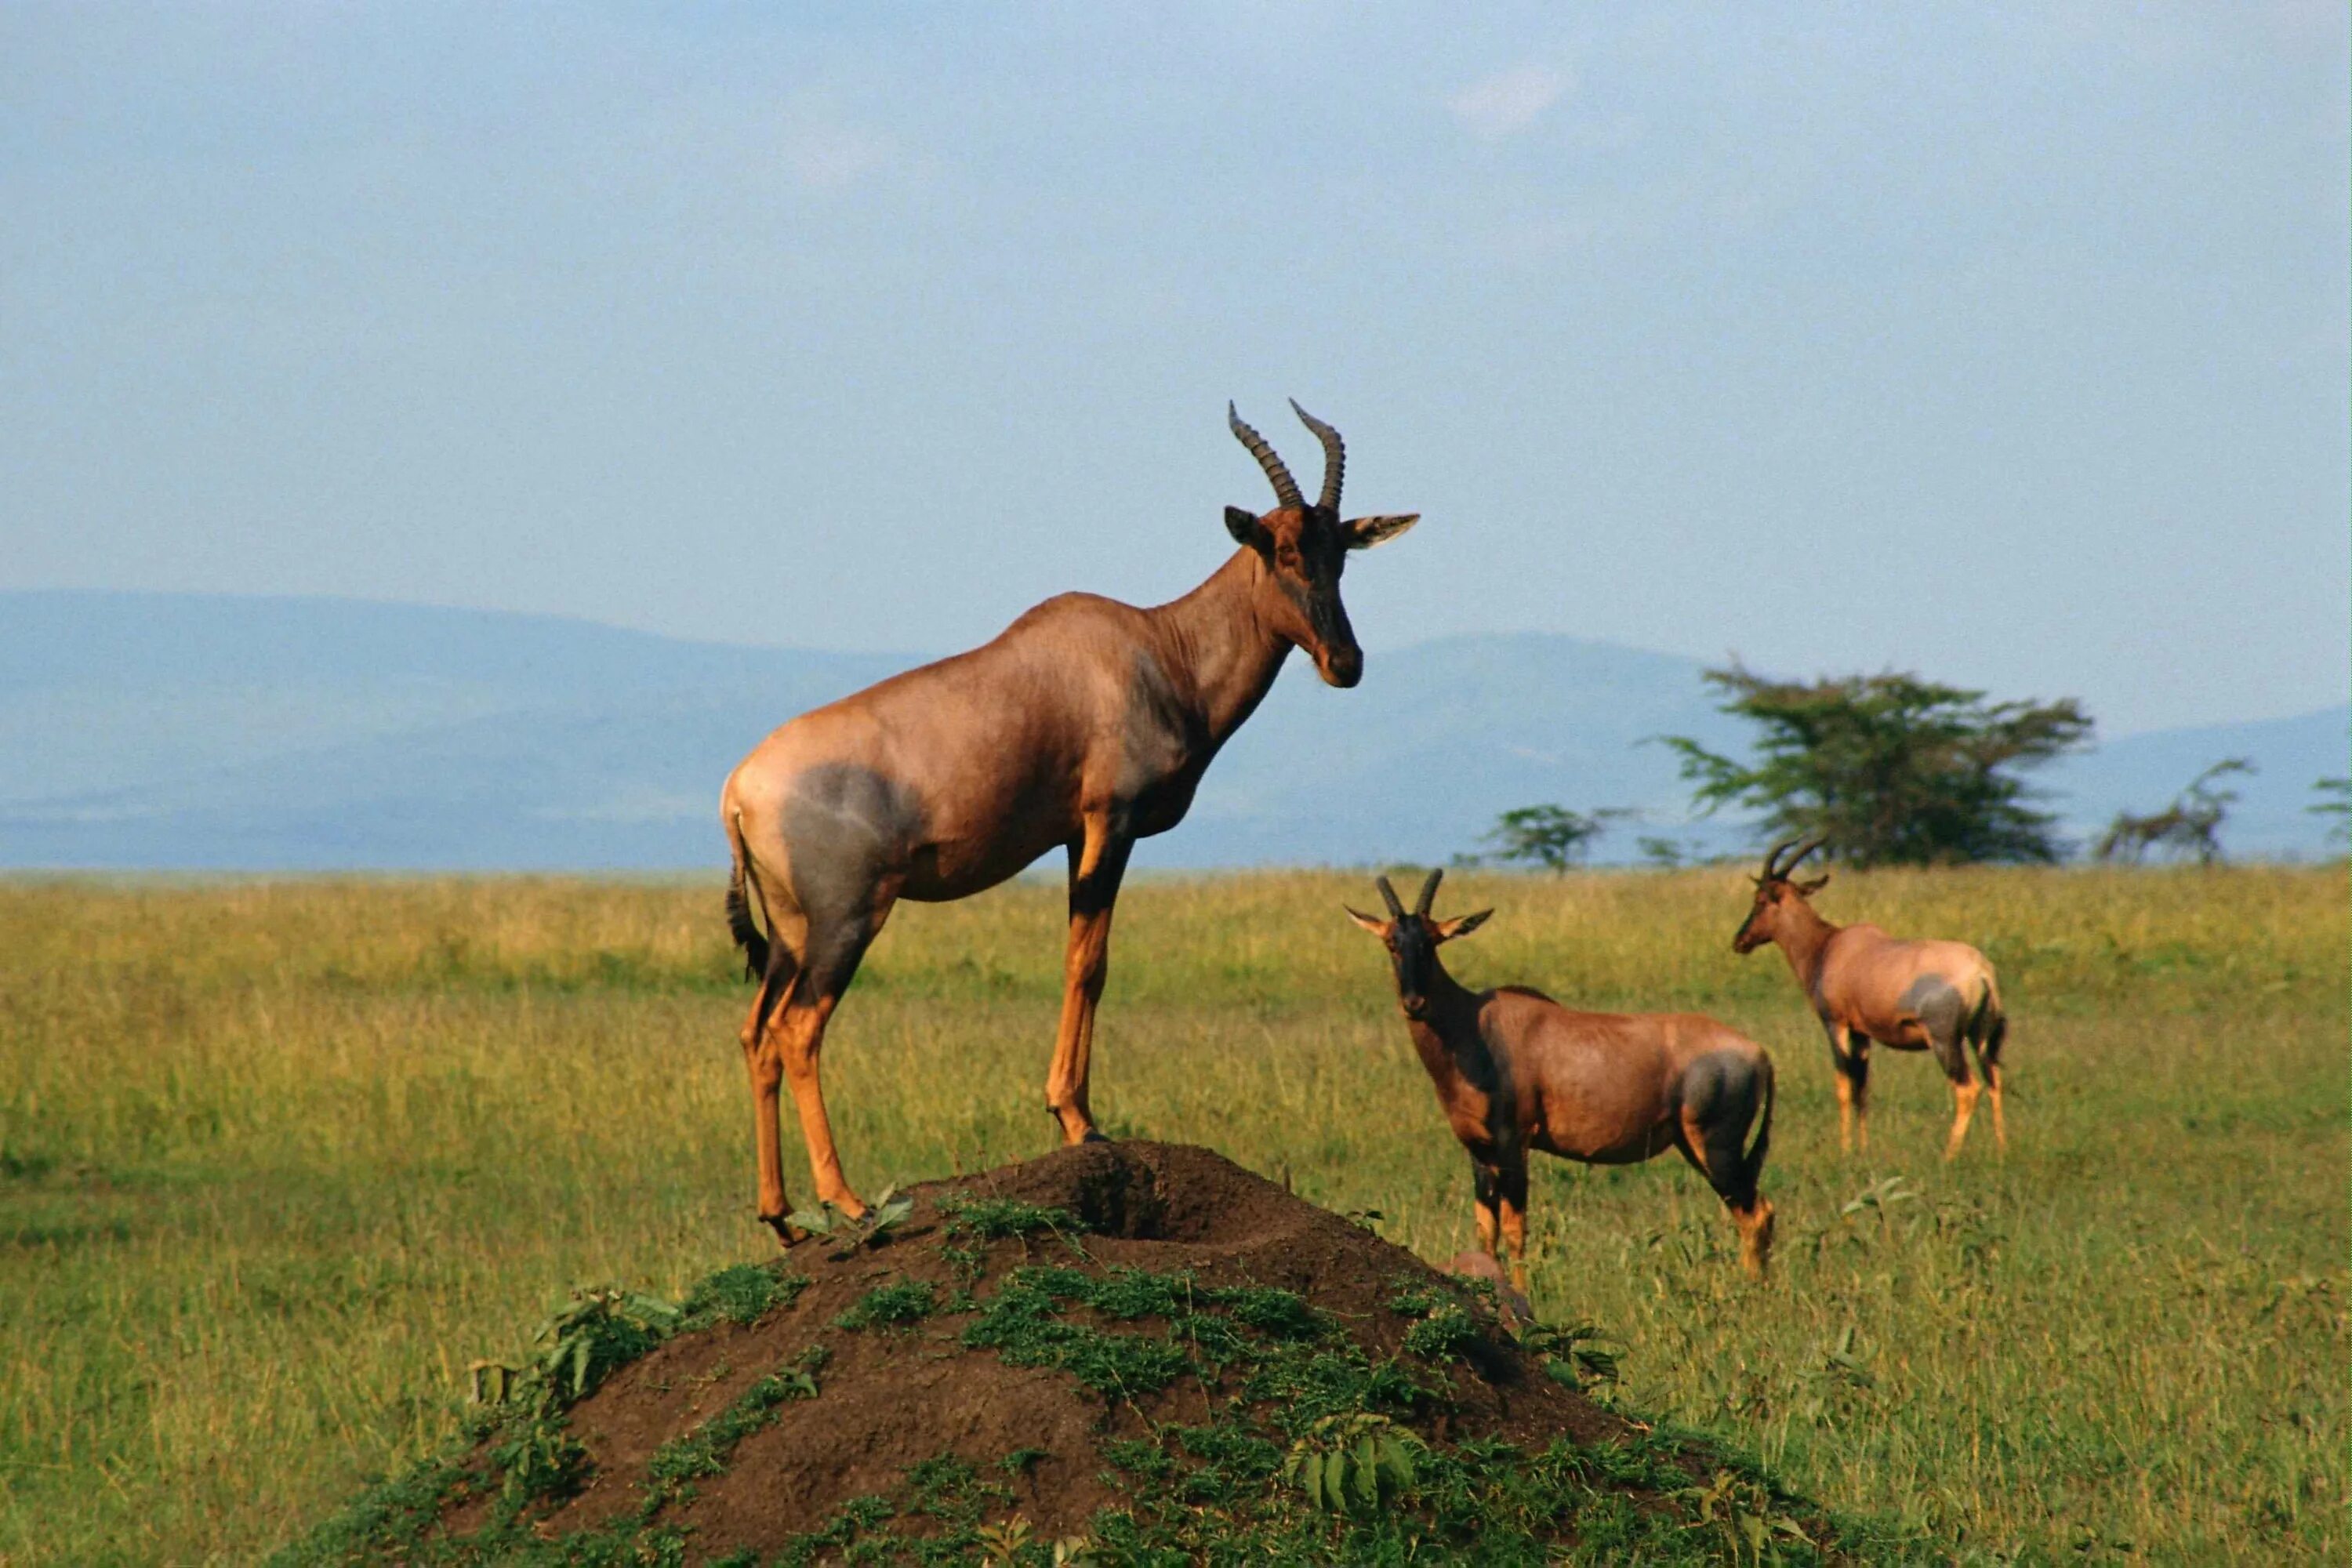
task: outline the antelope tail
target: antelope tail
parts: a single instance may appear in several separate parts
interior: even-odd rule
[[[1755,1140],[1743,1161],[1744,1184],[1746,1190],[1752,1194],[1756,1189],[1769,1151],[1776,1095],[1774,1065],[1769,1053],[1759,1052],[1759,1059],[1763,1089],[1763,1102]]]
[[[765,975],[770,961],[771,946],[769,938],[761,932],[752,910],[753,892],[749,858],[738,817],[731,815],[727,823],[732,859],[730,877],[725,905],[727,919],[734,942],[745,954],[746,978],[758,982]]]
[[[1964,1032],[1987,1058],[1997,1058],[2006,1033],[2006,1018],[1995,979],[1988,973],[1984,977],[1979,999],[1966,1024]]]

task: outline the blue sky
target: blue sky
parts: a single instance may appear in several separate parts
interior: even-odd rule
[[[1798,673],[1895,666],[2014,696],[2081,694],[2110,731],[2291,713],[2346,699],[2352,621],[2346,10],[2340,5],[1712,7],[1246,5],[442,7],[425,4],[9,4],[0,29],[0,584],[331,594],[570,614],[679,635],[803,646],[943,651],[986,638],[1031,601],[1072,586],[1152,603],[1188,588],[1223,554],[1223,505],[1265,505],[1262,479],[1222,426],[1228,395],[1312,476],[1315,447],[1283,407],[1290,394],[1348,433],[1353,510],[1422,510],[1423,526],[1351,571],[1349,597],[1377,680],[1381,649],[1479,628],[1555,630]]]

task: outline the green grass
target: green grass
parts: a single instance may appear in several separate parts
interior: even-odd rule
[[[1984,1553],[2219,1561],[2346,1555],[2347,1531],[2347,888],[2340,868],[1842,874],[1822,900],[1829,916],[1976,940],[2000,965],[2011,1016],[2011,1152],[1996,1161],[1982,1117],[1959,1163],[1938,1161],[1949,1100],[1924,1058],[1881,1054],[1868,1159],[1840,1157],[1824,1049],[1778,956],[1728,954],[1748,884],[1737,872],[1451,879],[1443,908],[1501,907],[1487,931],[1447,952],[1465,983],[1528,982],[1583,1005],[1705,1008],[1762,1039],[1781,1063],[1780,1114],[1765,1184],[1781,1216],[1774,1279],[1746,1284],[1717,1205],[1679,1161],[1606,1173],[1539,1163],[1531,1203],[1532,1294],[1546,1319],[1599,1324],[1620,1362],[1619,1403],[1723,1437],[1832,1507],[1885,1516]],[[754,1222],[737,985],[713,888],[520,880],[0,886],[0,1562],[251,1562],[455,1432],[472,1359],[526,1360],[526,1333],[577,1285],[615,1283],[675,1296],[723,1264],[767,1262],[772,1245]],[[1438,1260],[1471,1244],[1468,1171],[1404,1042],[1380,951],[1337,911],[1368,879],[1293,874],[1138,883],[1123,900],[1097,1049],[1094,1102],[1108,1131],[1206,1143],[1339,1211],[1379,1209],[1382,1234]],[[1060,978],[1060,892],[1023,884],[958,906],[902,908],[835,1024],[824,1063],[836,1130],[860,1189],[987,1167],[1051,1145],[1041,1091]],[[757,1311],[771,1291],[739,1275],[724,1310]],[[793,1197],[810,1195],[787,1130]]]

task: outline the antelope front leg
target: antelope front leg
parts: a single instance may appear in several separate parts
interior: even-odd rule
[[[1480,1251],[1491,1256],[1498,1255],[1500,1177],[1497,1167],[1474,1160],[1474,1216]]]
[[[1046,1088],[1047,1107],[1060,1123],[1066,1144],[1098,1140],[1087,1099],[1094,1015],[1107,977],[1108,946],[1113,910],[1132,841],[1112,833],[1107,818],[1088,818],[1083,841],[1070,847],[1069,926],[1063,1007]]]
[[[1832,1034],[1833,1062],[1836,1072],[1835,1089],[1840,1110],[1840,1142],[1842,1153],[1867,1152],[1866,1103],[1869,1070],[1869,1040],[1852,1030],[1838,1030]]]
[[[1524,1164],[1502,1167],[1497,1184],[1498,1211],[1502,1243],[1509,1255],[1512,1286],[1524,1296],[1528,1289],[1526,1263],[1526,1210],[1528,1177]]]

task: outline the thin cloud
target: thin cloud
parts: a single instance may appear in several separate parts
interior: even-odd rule
[[[1472,134],[1489,141],[1500,140],[1526,131],[1565,94],[1570,82],[1564,73],[1543,64],[1529,63],[1497,72],[1467,86],[1448,100],[1448,107],[1458,121]]]
[[[843,191],[887,166],[892,155],[892,146],[886,137],[855,124],[826,117],[800,117],[786,129],[782,150],[784,163],[797,184],[806,190],[824,195]]]

